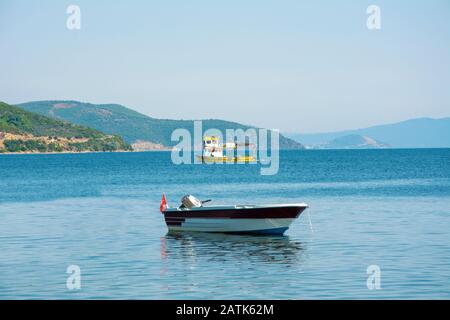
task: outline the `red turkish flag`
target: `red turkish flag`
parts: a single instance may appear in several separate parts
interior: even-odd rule
[[[160,210],[162,214],[167,208],[167,203],[165,195],[163,193],[160,205]]]

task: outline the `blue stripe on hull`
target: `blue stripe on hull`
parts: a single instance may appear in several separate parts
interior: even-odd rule
[[[261,235],[265,234],[276,235],[280,235],[284,234],[285,231],[288,230],[288,227],[280,227],[282,228],[277,228],[261,230],[246,231],[234,232],[224,232],[222,233],[239,234],[261,234]]]

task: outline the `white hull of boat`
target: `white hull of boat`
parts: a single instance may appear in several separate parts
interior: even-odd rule
[[[259,219],[231,219],[223,218],[225,219],[217,218],[212,219],[210,218],[186,218],[182,226],[168,226],[169,231],[180,231],[203,232],[212,232],[235,233],[246,233],[250,232],[257,233],[270,233],[277,234],[285,232],[295,219],[289,218],[273,219],[275,218]]]

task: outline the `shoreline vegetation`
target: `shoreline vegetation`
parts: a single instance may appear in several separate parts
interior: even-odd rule
[[[5,155],[5,156],[10,155],[55,155],[62,154],[60,155],[67,154],[88,154],[109,153],[132,153],[153,152],[171,152],[171,150],[166,149],[162,150],[156,149],[154,150],[139,151],[131,150],[103,151],[72,151],[50,152],[35,152],[31,151],[21,152],[1,152],[0,150],[0,156]]]
[[[103,151],[93,151],[89,150],[81,151],[59,151],[61,152],[55,151],[42,152],[38,151],[25,151],[11,152],[3,150],[0,149],[0,156],[3,155],[20,155],[33,154],[37,155],[42,154],[79,154],[94,153],[92,154],[99,153],[131,153],[154,152],[171,152],[173,148],[167,148],[169,149],[165,149],[133,150],[125,150]]]
[[[122,151],[132,151],[131,145],[125,142],[122,137],[115,135],[107,135],[97,130],[74,124],[68,122],[50,118],[31,112],[23,110],[17,107],[0,102],[0,154],[13,153],[54,153],[69,152],[73,153],[90,151],[95,152]]]

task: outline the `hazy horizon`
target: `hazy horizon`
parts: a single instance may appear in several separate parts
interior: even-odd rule
[[[334,3],[329,1],[301,2],[290,0],[213,3],[206,1],[134,1],[109,3],[105,1],[56,2],[48,0],[37,3],[24,1],[0,0],[0,41],[2,48],[0,63],[0,100],[13,104],[39,100],[74,100],[98,104],[116,103],[152,117],[174,119],[200,119],[215,118],[290,132],[310,133],[348,130],[398,122],[421,117],[441,118],[450,117],[450,1],[436,0],[425,3],[405,1],[349,1],[345,3]],[[77,4],[81,10],[81,30],[69,30],[66,26],[67,6]],[[368,6],[374,4],[381,8],[381,30],[369,30],[366,25]]]

